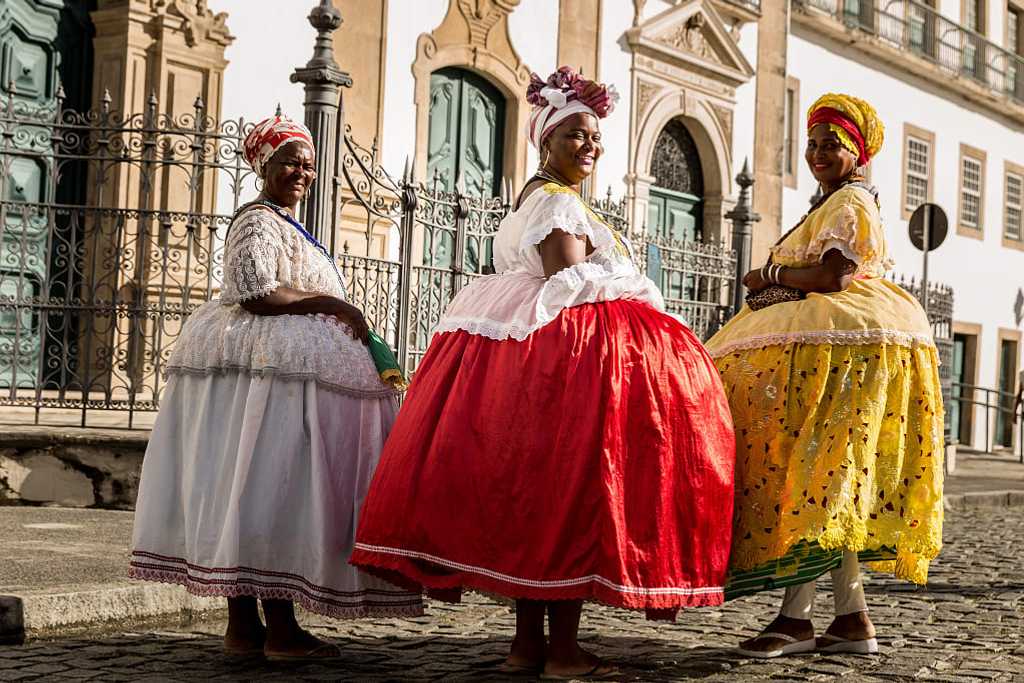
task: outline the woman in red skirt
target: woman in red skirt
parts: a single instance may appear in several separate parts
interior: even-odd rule
[[[666,313],[658,289],[633,265],[629,245],[580,198],[579,188],[603,152],[598,122],[612,110],[615,92],[561,67],[546,83],[534,76],[526,96],[534,107],[528,132],[543,161],[494,238],[495,275],[477,279],[453,300],[422,362],[384,450],[361,515],[352,564],[399,584],[455,600],[464,588],[516,598],[517,631],[505,668],[541,672],[548,678],[606,675],[614,670],[578,645],[576,636],[584,600],[645,611],[653,618],[673,618],[679,608],[721,604],[731,536],[734,442],[729,409],[714,364],[691,331]],[[550,643],[544,637],[544,612],[548,612]]]

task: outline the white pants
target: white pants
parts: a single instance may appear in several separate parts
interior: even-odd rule
[[[867,610],[856,551],[844,551],[842,561],[839,567],[831,571],[836,617]],[[786,589],[781,611],[782,615],[793,619],[810,620],[813,615],[813,606],[815,594],[815,580]]]

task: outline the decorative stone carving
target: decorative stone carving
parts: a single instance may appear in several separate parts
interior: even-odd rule
[[[227,46],[233,41],[226,25],[227,13],[214,13],[209,9],[207,0],[153,0],[152,9],[158,13],[167,14],[178,17],[183,20],[182,27],[186,43],[191,47],[205,41],[210,41]]]
[[[667,33],[657,37],[657,41],[676,49],[694,54],[705,59],[710,59],[716,61],[714,53],[704,35],[705,18],[703,14],[694,14],[684,23],[677,26]]]
[[[728,140],[732,140],[733,116],[733,109],[717,104],[709,104],[716,118],[719,122],[722,128],[723,137]]]
[[[634,8],[633,26],[639,26],[641,19],[643,10],[646,4],[646,0],[633,0]]]
[[[642,80],[637,82],[637,116],[641,118],[647,110],[651,102],[660,89],[659,86]]]

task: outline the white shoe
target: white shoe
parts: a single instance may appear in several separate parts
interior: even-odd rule
[[[806,640],[798,640],[794,637],[787,634],[775,632],[763,632],[754,639],[757,640],[765,638],[784,640],[786,644],[776,649],[764,651],[750,650],[739,647],[735,650],[740,654],[749,657],[767,659],[796,654],[812,653],[816,648],[816,641],[813,637]]]
[[[832,653],[873,654],[878,653],[878,646],[876,638],[872,638],[857,640],[851,640],[825,632],[819,639],[828,643],[817,648],[819,652]]]

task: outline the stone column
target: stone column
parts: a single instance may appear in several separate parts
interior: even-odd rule
[[[352,87],[352,78],[338,66],[334,58],[332,34],[342,23],[341,13],[327,0],[323,0],[309,14],[309,22],[318,32],[312,57],[306,66],[295,70],[290,81],[303,83],[305,92],[305,123],[312,133],[316,152],[317,179],[304,202],[301,211],[302,221],[309,232],[322,241],[329,236],[335,206],[332,180],[338,151],[338,131],[344,131],[344,119],[341,96],[341,87]]]
[[[769,249],[781,233],[783,178],[783,162],[785,131],[785,100],[790,8],[789,0],[761,2],[761,18],[758,24],[758,39],[756,73],[756,110],[754,166],[753,173],[756,184],[752,206],[764,217],[766,225],[753,240],[752,251],[754,262],[761,263],[767,258]]]

